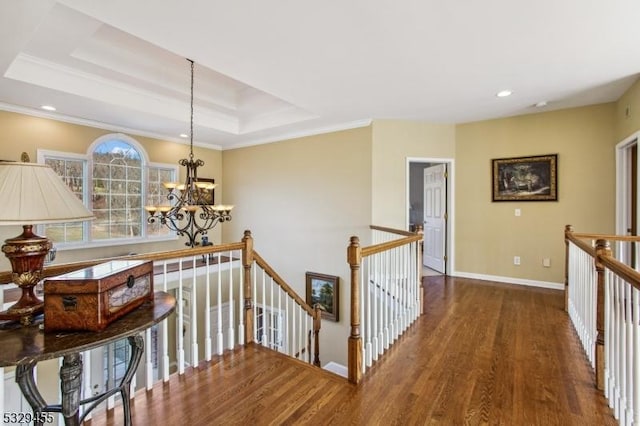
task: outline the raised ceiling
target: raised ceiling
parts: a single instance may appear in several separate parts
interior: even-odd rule
[[[185,58],[195,60],[195,143],[225,149],[360,125],[376,118],[419,120],[437,123],[460,123],[614,101],[635,81],[640,70],[640,2],[625,0],[598,2],[543,0],[532,2],[507,0],[471,1],[408,0],[297,1],[139,0],[25,0],[0,2],[0,15],[4,17],[0,33],[0,109],[45,115],[68,121],[175,140],[189,129],[189,65]],[[495,94],[504,88],[514,91],[512,96],[498,99]],[[55,105],[57,112],[46,113],[38,108],[44,104]],[[542,100],[548,103],[543,109],[533,106]]]

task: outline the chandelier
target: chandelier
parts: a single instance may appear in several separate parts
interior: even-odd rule
[[[180,236],[187,236],[189,241],[184,244],[191,247],[199,246],[198,237],[200,236],[204,245],[208,245],[207,232],[216,226],[218,222],[230,221],[233,205],[215,205],[209,204],[206,195],[207,191],[211,191],[216,185],[209,182],[198,181],[197,169],[205,164],[201,159],[194,159],[193,148],[193,104],[194,62],[188,58],[191,68],[190,115],[190,144],[189,159],[180,159],[179,164],[186,168],[185,183],[173,182],[166,182],[162,184],[168,191],[167,197],[168,205],[150,206],[145,206],[145,210],[149,213],[147,220],[148,224],[158,221]]]

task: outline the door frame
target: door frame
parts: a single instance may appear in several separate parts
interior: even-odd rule
[[[634,145],[640,144],[640,132],[636,132],[616,145],[616,235],[626,235],[630,220],[627,216],[630,200],[629,193],[630,189],[626,179],[630,173],[630,165],[629,156],[632,150],[630,148]],[[636,209],[637,213],[640,210]]]
[[[455,181],[455,162],[453,158],[419,157],[406,157],[405,196],[405,227],[409,230],[410,216],[410,163],[446,164],[447,172],[448,173],[446,189],[447,222],[445,228],[445,245],[446,243],[445,254],[447,257],[445,264],[445,274],[452,275],[455,270],[455,259],[454,255],[455,251]]]

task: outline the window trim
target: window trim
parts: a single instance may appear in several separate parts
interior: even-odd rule
[[[179,169],[177,164],[173,164],[150,161],[147,152],[141,144],[130,136],[120,133],[112,133],[98,137],[89,146],[84,154],[46,149],[37,149],[37,162],[41,164],[45,163],[46,158],[53,158],[83,161],[83,175],[87,183],[83,189],[83,203],[92,212],[94,207],[90,204],[93,175],[92,170],[93,164],[92,153],[100,144],[113,140],[120,140],[129,144],[138,151],[142,160],[142,182],[141,195],[143,202],[147,199],[148,172],[150,168],[163,168],[173,170],[177,179],[179,179]],[[75,242],[59,242],[55,243],[57,249],[61,251],[87,248],[116,246],[174,241],[179,239],[177,233],[173,232],[161,236],[148,235],[146,226],[143,226],[143,233],[140,237],[130,238],[116,238],[96,240],[92,239],[90,221],[84,221],[83,226],[83,232],[87,239]],[[44,234],[44,225],[39,225],[36,232]],[[143,218],[146,213],[143,209]]]

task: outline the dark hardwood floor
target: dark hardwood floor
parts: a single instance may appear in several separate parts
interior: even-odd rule
[[[138,395],[133,403],[133,425],[304,424],[404,425],[423,424],[462,425],[617,425],[601,393],[594,388],[594,377],[563,307],[564,294],[559,291],[444,277],[425,277],[425,313],[381,360],[369,372],[360,386],[351,385],[340,377],[253,345],[229,353],[207,365]],[[95,416],[90,425],[121,425],[121,410],[117,408],[112,412]]]

